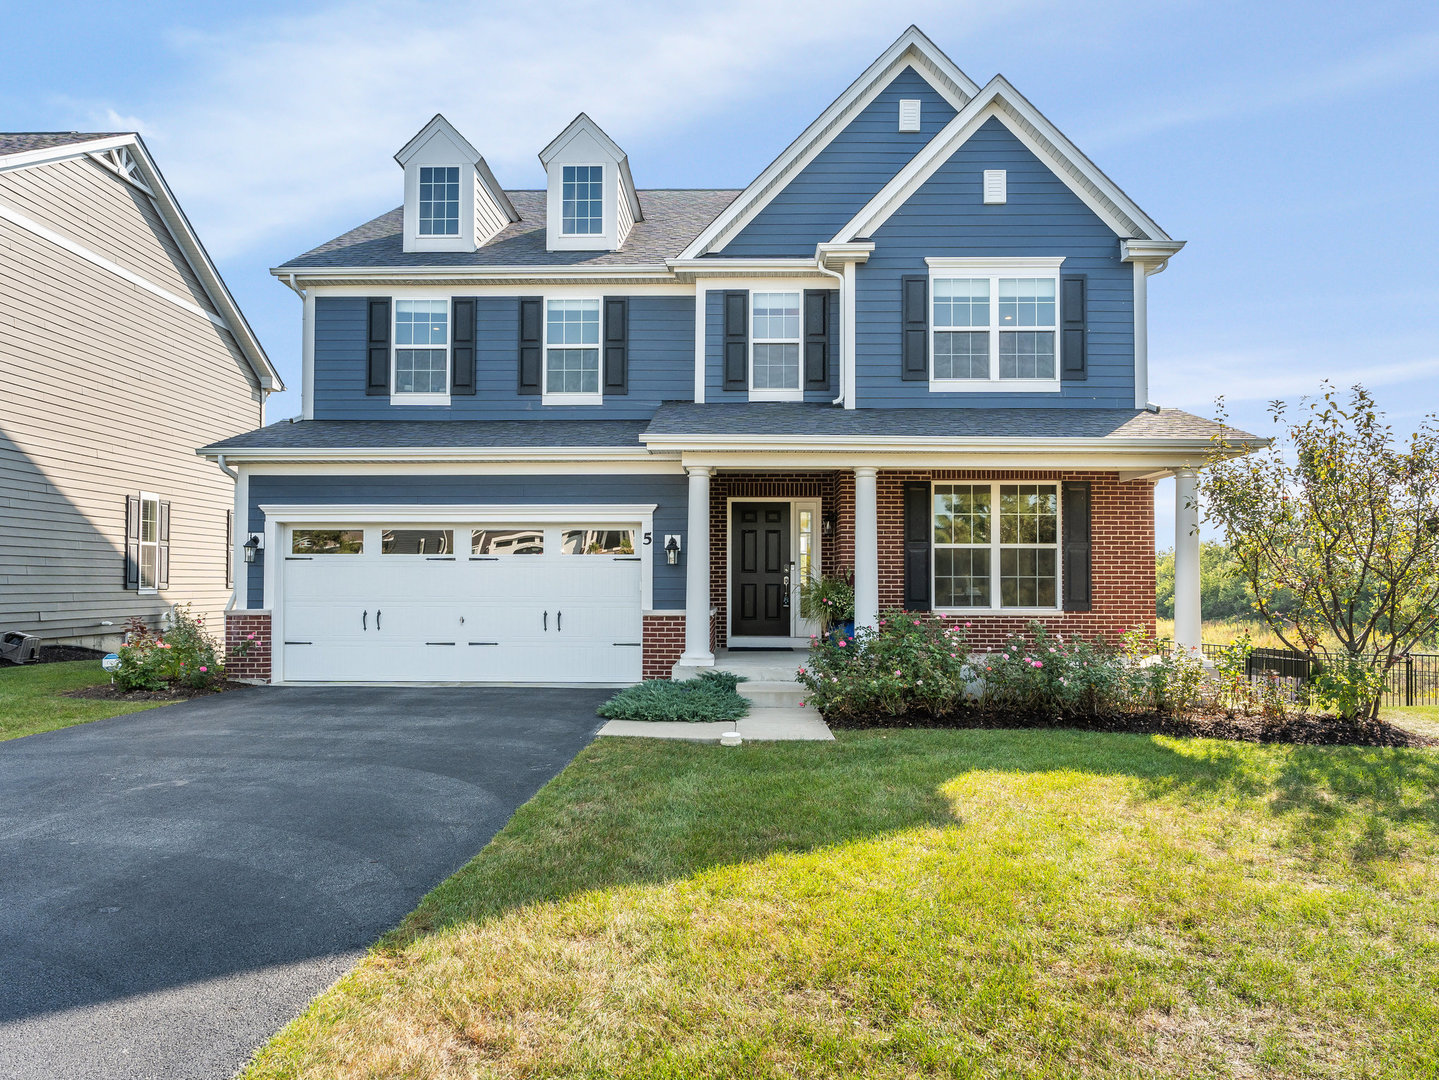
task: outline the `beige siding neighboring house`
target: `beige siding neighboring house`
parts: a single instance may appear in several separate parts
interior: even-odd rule
[[[191,602],[218,633],[230,594],[231,544],[226,532],[234,501],[233,481],[213,463],[196,457],[195,448],[263,424],[263,398],[282,385],[137,136],[128,134],[0,133],[0,632],[23,631],[53,642],[113,646],[131,615],[154,620],[174,605]]]

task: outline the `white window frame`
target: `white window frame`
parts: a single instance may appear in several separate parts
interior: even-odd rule
[[[454,240],[459,238],[463,233],[465,199],[463,190],[464,170],[460,165],[424,164],[417,166],[416,187],[415,224],[417,236],[425,240],[433,239]],[[422,214],[423,173],[425,169],[436,169],[455,170],[457,178],[457,186],[455,228],[455,232],[425,232],[426,222]]]
[[[925,259],[929,270],[926,319],[927,323],[930,391],[938,393],[969,392],[1060,392],[1062,367],[1060,318],[1061,296],[1061,267],[1065,257],[973,258],[951,257],[933,257]],[[990,319],[988,328],[974,328],[971,332],[989,331],[989,379],[936,378],[935,373],[935,332],[966,331],[962,328],[936,328],[934,319],[935,281],[953,278],[989,278]],[[1000,278],[1051,278],[1055,288],[1055,323],[1047,327],[1013,327],[1006,331],[998,324]],[[999,378],[1000,335],[1004,332],[1037,332],[1053,332],[1055,364],[1053,377],[1046,379]]]
[[[1063,611],[1063,513],[1062,482],[1058,480],[1000,480],[992,481],[956,479],[952,480],[931,481],[929,522],[930,558],[929,566],[931,597],[936,598],[934,609],[938,612],[955,615],[1052,615]],[[1001,487],[1027,484],[1053,487],[1056,500],[1056,530],[1054,544],[1002,544],[1000,540],[1000,491]],[[935,496],[938,486],[990,487],[991,529],[989,544],[940,545],[934,542]],[[986,607],[941,606],[937,603],[936,573],[937,553],[942,546],[960,549],[988,549],[990,553],[990,605]],[[1055,604],[1051,606],[1003,606],[1001,602],[1001,551],[1017,549],[1053,550],[1055,554]]]
[[[606,189],[607,180],[604,162],[566,162],[560,165],[560,190],[559,194],[560,226],[560,235],[567,237],[586,238],[603,238],[606,234],[606,210],[604,193]],[[599,231],[590,232],[575,232],[566,229],[564,219],[564,170],[568,168],[598,168],[601,174],[600,225]]]
[[[543,323],[541,365],[541,394],[542,406],[597,406],[603,404],[604,378],[604,348],[605,316],[603,298],[596,296],[555,296],[545,295],[543,299],[542,319]],[[549,391],[548,374],[548,361],[551,348],[563,350],[577,350],[593,348],[597,355],[597,391],[590,393],[553,393]],[[557,301],[583,301],[596,303],[598,311],[598,340],[594,346],[579,344],[562,344],[551,346],[549,339],[549,305]]]
[[[749,347],[748,356],[749,401],[804,401],[804,289],[775,288],[753,288],[749,290],[747,310]],[[799,332],[796,338],[757,338],[754,333],[755,306],[754,301],[755,294],[781,294],[797,296],[797,304]],[[779,345],[792,344],[796,346],[797,366],[797,386],[793,388],[756,388],[755,383],[755,345]]]
[[[403,295],[392,297],[391,326],[391,352],[390,375],[391,404],[405,406],[447,406],[451,404],[453,324],[453,304],[450,298],[431,295]],[[445,389],[444,393],[399,391],[397,387],[398,371],[398,354],[400,350],[420,348],[434,349],[440,346],[401,346],[398,342],[398,315],[401,302],[442,301],[446,304],[446,344],[442,347],[445,354]]]
[[[136,568],[138,591],[139,595],[157,595],[159,579],[159,556],[161,528],[161,500],[157,494],[141,491],[139,495],[139,508],[137,562]],[[144,540],[144,523],[145,507],[147,503],[154,504],[155,539],[151,541]],[[154,580],[148,588],[144,582],[144,553],[147,548],[153,549]]]

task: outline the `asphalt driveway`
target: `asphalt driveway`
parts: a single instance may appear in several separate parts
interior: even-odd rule
[[[260,1042],[295,1015],[424,894],[478,851],[522,803],[566,764],[600,726],[594,710],[609,691],[526,688],[261,688],[217,696],[0,744],[0,1076],[12,1078],[228,1077]]]

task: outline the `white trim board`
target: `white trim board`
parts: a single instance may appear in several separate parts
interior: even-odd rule
[[[693,259],[711,251],[719,251],[739,232],[799,173],[906,67],[912,67],[958,110],[979,92],[979,87],[915,26],[911,25],[842,93],[678,256],[681,260]]]

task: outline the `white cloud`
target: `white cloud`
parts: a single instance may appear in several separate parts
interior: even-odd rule
[[[252,22],[219,32],[171,31],[166,40],[181,69],[162,100],[145,103],[147,139],[213,253],[223,258],[259,248],[287,256],[398,202],[399,173],[390,156],[438,110],[475,144],[508,187],[540,182],[536,153],[579,111],[585,110],[620,143],[692,126],[737,101],[757,101],[841,56],[856,72],[904,27],[881,0],[806,0],[790,3],[738,0],[711,10],[658,2],[616,8],[571,0],[524,7],[385,0],[336,4],[302,16]],[[955,7],[926,0],[920,5],[956,17]],[[98,105],[96,119],[115,110]]]

